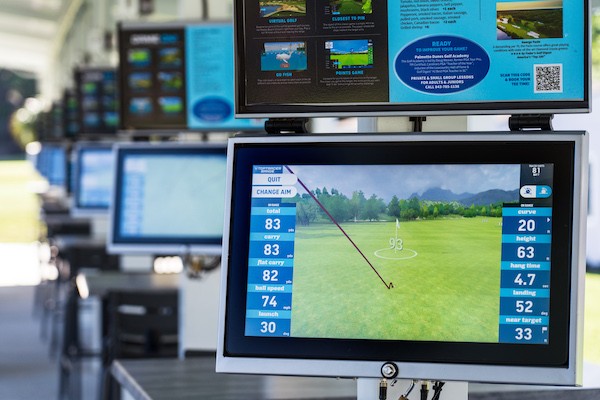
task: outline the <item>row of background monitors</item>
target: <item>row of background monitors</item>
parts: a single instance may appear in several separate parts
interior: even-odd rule
[[[45,177],[52,187],[71,192],[71,215],[78,218],[110,218],[109,251],[117,253],[140,252],[158,254],[181,254],[190,252],[206,254],[218,254],[221,250],[225,182],[226,150],[224,144],[204,145],[161,144],[157,145],[116,143],[77,143],[70,152],[65,144],[47,143],[33,161],[41,175]]]
[[[141,23],[129,22],[118,24],[120,68],[102,67],[80,67],[73,72],[74,88],[65,90],[60,101],[53,103],[51,110],[41,115],[36,127],[40,140],[87,137],[91,138],[115,134],[120,131],[155,133],[171,133],[190,130],[203,132],[220,131],[261,131],[264,126],[264,119],[239,119],[234,117],[234,95],[233,26],[229,23]]]
[[[481,114],[571,113],[590,111],[590,83],[587,2],[539,1],[477,3],[473,1],[456,5],[440,23],[430,22],[424,34],[424,23],[441,5],[420,12],[417,5],[407,5],[395,0],[374,4],[369,1],[329,1],[319,5],[313,0],[235,2],[236,31],[230,23],[152,23],[128,22],[118,24],[119,69],[83,68],[75,72],[75,86],[39,125],[42,138],[67,136],[109,134],[119,131],[262,131],[265,117]]]

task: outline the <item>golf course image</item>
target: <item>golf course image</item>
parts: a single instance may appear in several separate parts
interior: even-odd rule
[[[407,221],[373,222],[362,221],[341,223],[341,227],[351,240],[335,224],[323,222],[297,227],[295,244],[294,285],[292,312],[292,337],[362,338],[375,339],[474,342],[498,342],[501,233],[501,219],[496,217],[465,218],[460,216],[449,216],[444,218]]]

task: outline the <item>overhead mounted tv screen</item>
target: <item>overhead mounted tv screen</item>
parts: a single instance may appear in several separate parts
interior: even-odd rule
[[[587,136],[580,132],[563,133],[516,135],[486,133],[405,135],[297,136],[230,139],[228,154],[228,186],[224,237],[222,303],[217,368],[219,372],[380,378],[382,365],[393,361],[402,378],[571,385],[581,383],[581,320],[585,251]]]
[[[78,101],[74,90],[70,89],[66,89],[63,93],[63,97],[62,101],[63,105],[63,122],[64,136],[67,138],[74,138],[78,135],[79,131]]]
[[[386,0],[377,1],[365,0],[235,0],[236,35],[236,114],[247,117],[409,115],[566,113],[589,111],[589,1],[537,0],[515,1],[452,1],[446,2]]]
[[[128,22],[119,24],[120,79],[121,93],[121,130],[195,130],[206,131],[263,130],[264,120],[234,119],[233,24],[223,22],[183,23],[140,23]]]
[[[88,67],[75,70],[76,98],[76,105],[78,112],[78,124],[79,130],[78,134],[83,135],[91,134],[94,135],[110,135],[116,133],[118,125],[118,113],[117,100],[118,102],[116,69],[107,67]]]

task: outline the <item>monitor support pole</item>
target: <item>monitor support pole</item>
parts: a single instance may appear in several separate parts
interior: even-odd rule
[[[427,119],[427,117],[423,116],[418,116],[416,117],[411,117],[410,116],[409,121],[413,123],[413,132],[423,132],[423,124]]]

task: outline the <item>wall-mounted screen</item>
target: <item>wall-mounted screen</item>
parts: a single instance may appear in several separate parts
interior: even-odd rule
[[[99,68],[89,67],[75,70],[76,98],[78,113],[78,121],[79,133],[84,135],[89,134],[99,135],[116,133],[119,121],[117,104],[118,98],[116,69],[112,68]]]
[[[233,42],[233,26],[229,23],[128,23],[119,23],[119,45],[121,80],[121,128],[127,130],[159,130],[170,129],[212,131],[243,130],[262,130],[265,121],[234,119]]]
[[[51,137],[57,139],[64,138],[64,110],[63,106],[62,101],[55,101],[52,105],[51,112],[50,110],[51,116]]]
[[[140,252],[159,254],[181,254],[194,253],[220,255],[223,230],[224,200],[226,177],[226,149],[224,144],[203,144],[185,145],[163,144],[157,145],[116,145],[116,174],[111,215],[111,224],[108,247],[109,251],[117,253]]]
[[[114,173],[114,156],[111,144],[91,143],[78,143],[73,152],[74,161],[73,184],[73,205],[71,211],[73,215],[79,217],[83,216],[106,215],[108,214],[112,194]]]
[[[41,142],[44,142],[52,139],[51,134],[51,115],[49,111],[41,111],[36,117],[34,124],[34,128],[37,140]]]
[[[581,285],[585,269],[582,235],[585,228],[587,138],[584,133],[517,135],[479,133],[475,140],[471,134],[453,134],[236,138],[230,141],[227,210],[223,260],[227,270],[223,277],[221,330],[217,366],[218,371],[272,374],[379,377],[383,362],[395,362],[403,378],[561,384],[577,384],[580,374]]]
[[[278,117],[296,116],[482,114],[563,113],[589,111],[589,100],[588,1],[538,0],[516,1],[511,0],[446,2],[386,0],[275,0],[236,0],[236,114],[246,117]]]

